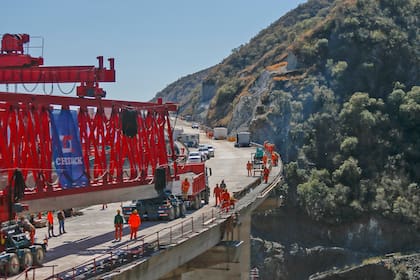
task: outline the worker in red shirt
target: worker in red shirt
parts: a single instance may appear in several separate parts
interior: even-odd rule
[[[138,238],[137,237],[137,233],[138,229],[141,224],[141,219],[136,209],[134,209],[130,215],[128,221],[129,226],[130,224],[130,240]]]
[[[190,186],[190,181],[189,183],[188,178],[184,178],[186,179],[182,182],[182,188],[183,200],[187,200],[188,198],[188,193]]]
[[[248,176],[251,176],[252,175],[252,171],[253,165],[250,161],[248,161],[246,167],[248,172]]]
[[[266,165],[264,168],[263,175],[265,184],[266,183],[268,182],[268,179],[270,171],[268,167]]]
[[[54,219],[52,211],[48,211],[47,215],[48,229],[48,236],[51,237],[55,237],[53,226],[54,222]]]
[[[216,185],[213,191],[213,194],[215,198],[216,202],[215,201],[215,206],[218,206],[220,204],[221,200],[221,194],[222,190],[219,186],[219,184],[216,184]]]

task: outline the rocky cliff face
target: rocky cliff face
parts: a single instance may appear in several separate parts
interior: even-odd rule
[[[420,238],[416,230],[411,226],[403,223],[393,222],[374,215],[366,216],[350,223],[333,225],[317,222],[312,220],[295,208],[284,207],[274,210],[269,213],[261,213],[255,214],[252,220],[252,257],[251,266],[259,268],[261,279],[282,279],[286,280],[315,279],[394,279],[396,274],[418,275],[419,268],[415,261],[420,259],[417,255],[408,257],[391,256],[385,259],[381,257],[394,252],[410,252],[420,249]],[[400,278],[404,279],[419,279],[417,278]]]

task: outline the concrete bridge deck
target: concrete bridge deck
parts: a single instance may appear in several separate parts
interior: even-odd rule
[[[268,184],[262,183],[260,177],[247,177],[246,164],[256,148],[235,148],[231,142],[210,140],[203,133],[200,143],[210,143],[215,147],[216,156],[207,162],[207,166],[212,168],[212,175],[209,179],[211,189],[224,178],[230,192],[235,194],[239,199],[234,209],[227,213],[221,212],[219,208],[214,206],[214,198],[204,207],[196,211],[188,213],[186,217],[169,222],[143,222],[136,241],[130,241],[127,236],[128,228],[124,228],[123,242],[114,243],[113,217],[120,203],[108,204],[107,208],[102,211],[102,204],[82,209],[83,215],[66,219],[66,234],[50,239],[45,266],[28,273],[28,279],[200,279],[248,279],[250,256],[249,244],[250,228],[250,213],[264,201],[271,189],[277,185],[281,179],[281,167],[273,167]],[[241,229],[229,230],[233,211],[238,213]],[[46,229],[38,229],[37,236],[42,237]],[[231,248],[242,248],[242,253],[238,255]],[[227,238],[238,242],[223,243]],[[94,273],[88,273],[93,270],[91,265],[95,265]],[[217,256],[222,255],[223,263]],[[231,233],[229,238],[226,233]],[[228,263],[229,269],[225,270]],[[227,254],[227,250],[232,252]]]

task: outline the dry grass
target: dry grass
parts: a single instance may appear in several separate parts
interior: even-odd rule
[[[282,66],[283,67],[287,66],[287,62],[283,61],[278,63],[277,63],[266,67],[266,70],[271,71],[275,71],[279,70]]]

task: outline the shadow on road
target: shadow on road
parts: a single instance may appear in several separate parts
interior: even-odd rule
[[[115,235],[114,231],[110,231],[106,233],[96,236],[85,237],[78,240],[62,240],[63,245],[56,246],[53,248],[47,248],[47,251],[45,261],[48,262],[73,254],[76,255],[82,255],[84,256],[89,255],[104,254],[111,250],[121,248],[128,244],[132,244],[136,241],[129,240],[130,230],[126,224],[123,230],[123,240],[119,242],[113,242]],[[143,222],[141,226],[141,230],[154,226],[157,222]],[[107,244],[105,243],[109,242],[108,248],[98,249],[93,247],[103,244]],[[138,242],[140,236],[142,236],[140,230],[137,235],[138,236],[137,241]],[[64,234],[59,236],[63,238],[67,236]]]

